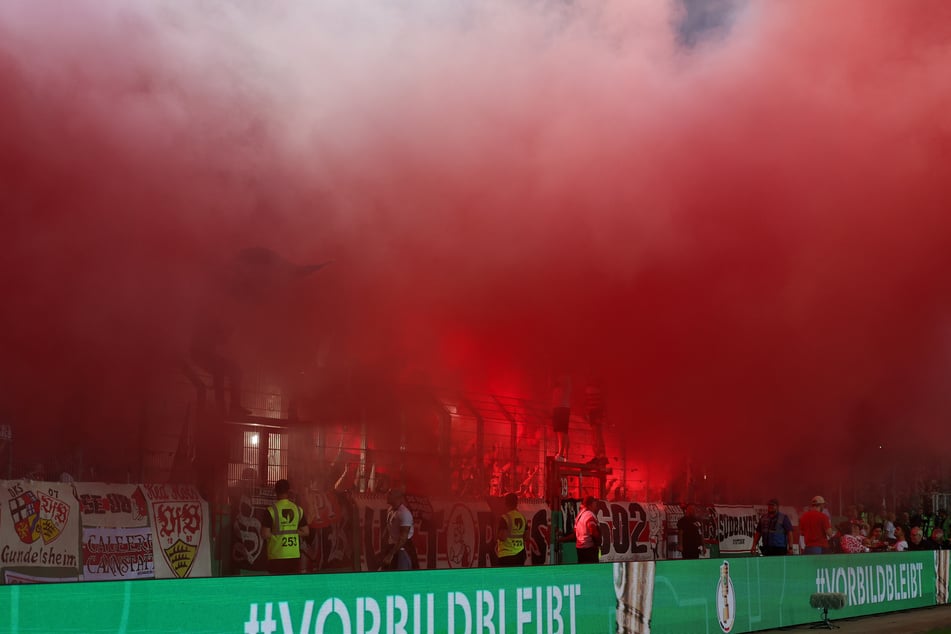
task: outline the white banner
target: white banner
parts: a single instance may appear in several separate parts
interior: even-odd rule
[[[660,557],[664,546],[664,535],[665,507],[658,503],[644,503],[621,501],[599,501],[596,516],[601,526],[602,540],[600,561],[607,562],[646,560],[653,560]]]
[[[715,505],[717,520],[717,533],[720,555],[749,554],[753,545],[753,537],[757,527],[759,515],[754,507],[749,505],[741,506],[731,506]]]
[[[75,483],[76,495],[80,504],[83,526],[92,527],[106,527],[123,528],[148,526],[148,507],[141,491],[136,484],[111,484],[92,482],[90,483]]]
[[[153,534],[154,569],[156,578],[211,577],[211,527],[207,503],[202,500],[195,486],[170,484],[158,485],[143,484],[138,486],[148,504]]]
[[[78,503],[75,498],[71,484],[22,480],[18,481],[2,481],[6,491],[4,508],[0,513],[0,566],[5,569],[48,568],[52,567],[76,569],[78,575],[79,561],[79,527],[81,522]]]
[[[155,577],[152,531],[149,527],[115,528],[86,527],[83,532],[83,580],[89,581],[135,579],[146,579]]]
[[[62,577],[44,576],[26,574],[11,570],[4,570],[3,577],[3,583],[6,585],[15,585],[45,583],[55,583],[76,582],[80,581],[79,577],[73,576]]]

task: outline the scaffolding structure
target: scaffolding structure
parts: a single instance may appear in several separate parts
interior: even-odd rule
[[[144,478],[153,481],[211,479],[225,487],[252,480],[263,487],[283,478],[327,486],[341,479],[355,492],[382,492],[395,485],[420,493],[466,499],[497,497],[513,491],[523,499],[549,500],[556,491],[562,497],[627,495],[636,490],[635,468],[617,438],[606,433],[610,465],[596,462],[592,428],[582,416],[572,416],[569,427],[574,451],[571,463],[553,463],[555,437],[551,429],[551,409],[532,400],[505,395],[457,391],[414,385],[388,386],[387,398],[374,400],[357,391],[349,398],[316,399],[298,409],[273,381],[250,381],[241,401],[248,406],[249,414],[236,417],[217,412],[213,403],[188,389],[195,384],[192,376],[184,389],[185,402],[179,407],[178,427],[167,423],[155,426],[144,461]]]

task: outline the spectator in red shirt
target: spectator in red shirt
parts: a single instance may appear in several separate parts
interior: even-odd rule
[[[803,553],[807,555],[816,554],[822,554],[829,551],[829,539],[832,534],[831,523],[828,516],[822,511],[826,500],[821,496],[817,495],[811,499],[811,509],[803,514],[799,519],[799,527],[804,540],[805,549]]]

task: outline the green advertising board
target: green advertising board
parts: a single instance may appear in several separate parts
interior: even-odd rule
[[[457,633],[516,634],[542,632],[573,634],[614,632],[615,626],[615,597],[610,564],[597,565],[335,574],[290,576],[45,584],[0,587],[0,631],[16,634],[64,632],[141,634],[159,632],[261,634],[335,633],[358,634],[420,633],[435,634]]]
[[[830,614],[830,618],[845,618],[936,605],[936,552],[925,552],[816,556],[754,557],[723,560],[672,561],[657,562],[654,578],[650,630],[653,634],[681,632],[749,632],[819,621],[818,611],[809,605],[812,593],[836,592],[845,594],[845,607]]]
[[[262,634],[335,633],[356,634],[561,634],[612,633],[750,632],[819,621],[819,613],[809,605],[812,593],[844,593],[846,606],[831,615],[833,619],[867,615],[947,603],[948,551],[907,553],[627,562],[608,564],[450,570],[71,583],[0,586],[0,631],[15,634],[48,634],[56,632],[141,634],[155,632]]]

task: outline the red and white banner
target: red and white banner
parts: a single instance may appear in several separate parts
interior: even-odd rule
[[[208,507],[193,486],[18,481],[0,481],[6,493],[0,512],[0,569],[4,583],[29,583],[52,580],[60,581],[198,577],[211,575],[211,539]]]
[[[211,531],[207,503],[202,500],[195,486],[166,484],[160,485],[143,484],[138,486],[148,505],[153,534],[154,569],[156,578],[211,577]]]
[[[137,484],[110,484],[94,482],[90,483],[75,483],[76,496],[79,500],[83,526],[92,527],[110,527],[119,528],[144,527],[149,525],[148,510],[144,495]]]
[[[155,578],[152,530],[148,527],[115,528],[107,527],[85,527],[83,533],[83,580],[90,581],[141,579]]]
[[[5,570],[15,568],[21,572],[30,568],[55,568],[68,569],[67,576],[77,575],[80,564],[79,541],[80,516],[78,503],[73,493],[72,484],[21,480],[17,481],[3,481],[4,493],[3,508],[0,512],[0,566]]]

